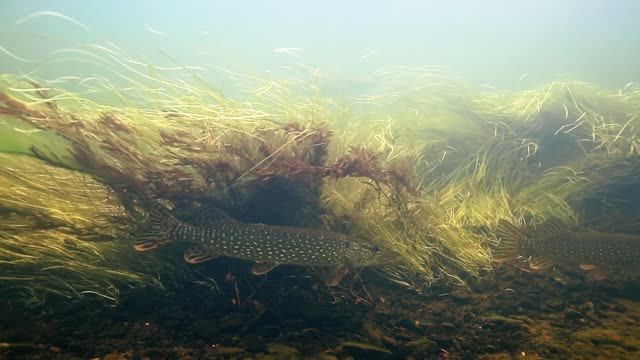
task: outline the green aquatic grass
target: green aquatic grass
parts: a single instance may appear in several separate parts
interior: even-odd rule
[[[0,150],[39,157],[47,163],[34,166],[31,172],[17,166],[3,166],[2,204],[5,248],[6,282],[10,288],[30,283],[42,299],[48,291],[73,296],[89,290],[113,299],[117,288],[157,283],[134,263],[135,256],[120,242],[90,243],[81,239],[90,234],[114,238],[115,223],[133,224],[113,189],[126,189],[132,194],[167,200],[187,210],[195,210],[194,203],[217,202],[241,213],[250,196],[277,183],[297,194],[295,200],[275,210],[292,215],[292,225],[317,226],[319,217],[326,228],[364,236],[401,253],[403,261],[382,271],[393,280],[421,291],[438,280],[461,284],[491,269],[491,247],[498,241],[491,233],[500,219],[537,224],[553,216],[578,223],[582,203],[605,188],[638,181],[638,131],[640,91],[633,83],[617,92],[608,92],[586,83],[564,80],[523,92],[503,92],[471,86],[444,69],[392,67],[372,74],[371,79],[385,85],[382,93],[363,96],[348,102],[321,95],[319,69],[300,67],[301,77],[280,81],[224,70],[246,94],[238,101],[213,90],[188,66],[165,71],[137,61],[119,50],[92,46],[93,55],[107,54],[114,62],[95,62],[118,76],[83,79],[68,77],[44,81],[7,74],[0,76],[0,139],[12,138]],[[144,267],[170,270],[181,277],[190,271],[151,257]],[[50,270],[37,275],[37,269],[61,269],[63,263],[72,264],[69,274]],[[34,237],[26,227],[46,225]],[[106,203],[111,204],[98,210],[79,207]],[[81,246],[79,251],[69,251],[69,246]],[[66,183],[78,176],[82,181]]]
[[[34,305],[41,304],[52,296],[75,299],[81,297],[96,297],[109,302],[117,302],[119,292],[133,287],[148,286],[163,286],[157,275],[162,274],[163,281],[170,282],[172,272],[181,268],[174,263],[160,258],[141,258],[134,253],[128,233],[132,224],[127,214],[112,190],[87,175],[74,171],[52,166],[32,157],[12,154],[0,154],[0,266],[0,281],[3,299]]]
[[[336,191],[350,194],[342,204],[376,203],[382,210],[369,217],[369,226],[381,241],[403,254],[406,263],[386,270],[393,279],[411,287],[421,289],[439,279],[463,283],[462,277],[477,276],[484,269],[490,269],[490,247],[497,242],[491,232],[501,218],[516,223],[539,224],[552,217],[559,218],[568,223],[580,223],[580,211],[585,201],[608,189],[624,184],[637,183],[639,179],[637,146],[638,124],[640,117],[637,86],[632,84],[617,92],[607,92],[592,85],[574,81],[558,81],[534,90],[513,93],[485,91],[454,91],[454,98],[437,96],[421,109],[420,100],[425,94],[405,92],[403,103],[411,103],[413,115],[430,111],[436,122],[427,117],[412,116],[413,137],[404,137],[405,147],[421,147],[422,153],[417,155],[419,194],[407,201],[406,210],[390,216],[392,205],[377,201],[373,196],[356,196],[355,190]],[[398,142],[396,122],[406,118],[406,113],[397,114],[381,109],[368,117],[385,119],[385,128],[393,142],[384,142],[391,154]],[[353,216],[364,210],[355,207],[348,212]],[[370,135],[376,144],[383,143]],[[442,118],[452,120],[448,125]]]

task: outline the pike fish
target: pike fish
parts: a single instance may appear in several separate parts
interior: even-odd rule
[[[138,235],[135,249],[139,251],[151,250],[172,242],[185,242],[195,244],[184,253],[184,259],[191,264],[199,263],[223,256],[255,261],[252,272],[257,275],[263,274],[282,264],[324,267],[331,268],[324,282],[329,286],[337,285],[350,268],[355,268],[388,264],[397,261],[397,253],[382,248],[367,240],[338,233],[316,229],[244,223],[230,220],[213,222],[202,225],[192,225],[178,220],[162,205],[155,203],[150,210],[146,230]]]
[[[555,265],[562,265],[577,266],[590,272],[590,276],[596,279],[604,279],[607,272],[619,272],[634,275],[640,274],[640,235],[635,235],[616,233],[607,233],[591,231],[571,231],[568,226],[557,219],[552,219],[536,229],[533,236],[529,237],[526,232],[504,220],[500,220],[497,229],[497,234],[501,242],[493,253],[494,261],[499,262],[513,261],[520,257],[527,258],[530,266],[533,270],[543,269]]]

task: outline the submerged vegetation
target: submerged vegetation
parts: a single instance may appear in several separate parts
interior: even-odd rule
[[[119,291],[129,286],[139,286],[145,284],[161,286],[160,282],[147,270],[172,265],[168,263],[161,265],[157,262],[134,259],[126,242],[117,241],[128,231],[120,225],[126,223],[126,214],[112,190],[81,173],[49,165],[35,158],[22,155],[0,154],[2,165],[0,183],[3,189],[0,201],[0,227],[2,275],[2,297],[17,298],[32,305],[39,304],[52,294],[67,297],[89,296],[117,301]]]
[[[372,74],[372,79],[388,87],[388,92],[359,98],[348,104],[322,94],[316,70],[307,70],[304,80],[274,81],[225,71],[246,93],[245,100],[235,100],[209,88],[188,66],[170,70],[186,73],[188,81],[178,80],[159,69],[133,60],[118,49],[95,46],[81,53],[119,75],[118,84],[104,77],[35,80],[27,76],[2,75],[0,87],[0,182],[0,260],[2,290],[19,289],[20,301],[40,302],[51,294],[73,297],[90,294],[116,301],[121,288],[149,285],[160,286],[178,278],[201,280],[176,257],[134,254],[132,245],[136,227],[144,220],[145,198],[159,199],[171,204],[176,212],[189,218],[200,209],[215,206],[244,221],[296,226],[319,227],[365,237],[402,254],[403,262],[380,270],[387,278],[422,292],[437,280],[463,285],[491,270],[491,248],[497,240],[492,233],[500,219],[536,225],[553,216],[570,223],[588,222],[594,224],[621,206],[615,198],[617,189],[640,181],[640,89],[635,83],[613,93],[576,81],[557,81],[533,90],[510,93],[474,88],[440,68],[392,68]],[[602,201],[602,213],[584,213],[585,202]]]

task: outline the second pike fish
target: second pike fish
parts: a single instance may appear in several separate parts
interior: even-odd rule
[[[243,223],[234,221],[221,221],[201,226],[188,224],[178,220],[163,206],[157,203],[152,206],[146,231],[139,235],[135,247],[139,251],[151,250],[172,242],[186,242],[195,244],[184,253],[185,260],[190,263],[200,263],[217,257],[224,256],[256,261],[252,271],[255,275],[264,274],[280,264],[314,266],[332,268],[324,282],[329,286],[337,285],[350,267],[354,268],[389,264],[398,260],[397,253],[382,248],[367,240],[338,233],[315,229]]]
[[[515,260],[519,257],[527,257],[531,268],[535,270],[549,267],[558,264],[563,265],[578,266],[584,270],[590,271],[593,278],[600,279],[604,278],[607,272],[619,272],[634,275],[640,275],[640,235],[613,233],[607,233],[592,231],[572,231],[563,223],[556,219],[552,219],[536,229],[535,233],[531,237],[524,231],[504,220],[500,220],[497,229],[497,235],[500,239],[500,243],[493,253],[494,261],[501,262]]]

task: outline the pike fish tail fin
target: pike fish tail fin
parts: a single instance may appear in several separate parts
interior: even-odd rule
[[[137,234],[137,239],[135,243],[134,248],[139,251],[145,251],[155,249],[170,242],[175,241],[173,236],[174,230],[180,223],[170,212],[166,207],[158,203],[154,202],[149,210],[149,217],[141,233]]]
[[[522,231],[512,224],[505,220],[501,219],[498,223],[496,230],[496,234],[499,239],[499,245],[492,251],[493,261],[499,263],[511,261],[517,259],[519,255],[519,250],[522,242],[525,238],[525,235]]]

